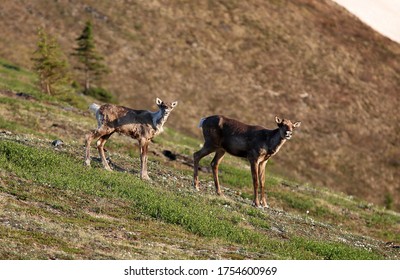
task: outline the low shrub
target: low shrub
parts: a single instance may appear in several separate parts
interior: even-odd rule
[[[105,89],[100,87],[92,87],[94,88],[90,88],[83,93],[94,98],[100,101],[102,101],[108,103],[112,103],[116,101],[114,95]]]

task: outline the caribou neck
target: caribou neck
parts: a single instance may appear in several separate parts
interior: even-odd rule
[[[273,130],[268,142],[268,147],[269,153],[275,154],[276,153],[277,153],[282,146],[287,140],[286,139],[281,137],[280,131],[278,127],[277,129]]]
[[[152,116],[153,126],[154,127],[156,131],[161,131],[163,130],[163,126],[167,120],[169,114],[170,113],[163,109],[161,109],[156,112],[152,112]]]

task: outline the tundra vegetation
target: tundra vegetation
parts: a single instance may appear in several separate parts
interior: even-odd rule
[[[400,217],[397,213],[324,187],[298,183],[272,174],[266,174],[270,209],[259,209],[252,207],[252,181],[248,163],[227,155],[219,173],[223,185],[224,197],[215,196],[212,173],[206,172],[211,158],[206,157],[199,163],[204,173],[200,181],[202,188],[198,193],[192,187],[193,163],[190,156],[199,149],[202,140],[189,137],[167,127],[164,133],[159,135],[149,149],[149,171],[152,181],[142,181],[139,176],[140,162],[138,149],[132,150],[132,140],[124,136],[116,136],[109,140],[108,150],[115,172],[103,170],[100,159],[91,161],[94,168],[87,169],[82,163],[84,151],[84,134],[97,125],[88,109],[78,109],[53,96],[44,95],[35,89],[35,77],[28,71],[1,59],[0,69],[0,210],[0,259],[307,259],[399,259]],[[175,160],[165,157],[162,151],[168,151],[176,156]],[[51,144],[54,139],[61,139],[64,144],[56,147]],[[82,96],[87,105],[93,102],[89,97]],[[172,113],[168,122],[178,121]]]
[[[197,126],[199,118],[213,114],[223,114],[250,124],[272,127],[274,115],[303,121],[303,125],[293,142],[282,149],[290,152],[290,157],[279,153],[268,165],[267,170],[285,177],[295,178],[299,182],[324,186],[359,197],[400,212],[400,194],[398,188],[400,149],[399,143],[400,117],[398,113],[398,93],[400,77],[400,45],[379,34],[332,1],[299,0],[249,1],[228,0],[208,1],[155,1],[103,1],[81,0],[71,5],[69,1],[35,1],[35,6],[29,2],[3,1],[1,7],[0,28],[4,37],[0,42],[0,58],[5,58],[21,67],[32,67],[31,57],[37,40],[35,29],[40,25],[56,37],[71,66],[82,67],[71,53],[78,46],[76,40],[83,32],[86,20],[91,20],[93,37],[97,53],[104,57],[104,63],[111,71],[100,81],[92,80],[90,85],[96,88],[87,94],[105,99],[100,103],[113,103],[108,94],[98,87],[105,88],[118,97],[118,104],[134,108],[152,108],[156,95],[165,100],[182,100],[182,110],[174,110],[174,118],[185,121],[172,121],[167,126],[199,140],[201,133]],[[84,88],[84,74],[73,69],[74,86]],[[72,105],[86,110],[88,103],[78,104]]]

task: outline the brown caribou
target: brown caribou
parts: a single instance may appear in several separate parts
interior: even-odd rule
[[[215,155],[211,163],[216,191],[218,195],[222,194],[219,183],[218,174],[218,167],[226,152],[236,157],[246,158],[250,163],[254,192],[253,206],[259,207],[260,203],[258,191],[259,185],[261,193],[261,206],[267,207],[265,192],[265,170],[266,164],[270,157],[276,154],[287,140],[291,139],[294,129],[299,127],[301,122],[292,123],[291,121],[277,117],[274,118],[278,127],[272,131],[261,126],[252,125],[248,125],[236,120],[220,115],[215,115],[201,119],[199,126],[202,130],[205,141],[202,148],[193,154],[194,160],[194,188],[199,191],[198,169],[200,159],[215,151]]]
[[[105,169],[111,171],[111,169],[106,159],[104,152],[104,145],[111,135],[115,132],[126,135],[138,140],[140,151],[141,168],[140,175],[141,179],[149,179],[147,171],[147,158],[148,146],[152,138],[163,131],[163,126],[167,120],[171,111],[175,108],[178,103],[177,101],[170,103],[164,102],[157,97],[156,102],[159,110],[155,112],[144,110],[139,110],[131,109],[126,107],[107,104],[101,106],[93,103],[89,108],[95,113],[98,124],[98,128],[90,133],[86,135],[86,143],[85,164],[90,167],[90,144],[93,139],[97,139],[97,148],[103,165]]]

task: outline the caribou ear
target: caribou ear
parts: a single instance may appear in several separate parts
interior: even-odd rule
[[[162,100],[157,97],[156,100],[156,104],[159,105],[160,105],[164,102]]]
[[[296,128],[300,127],[301,123],[299,120],[297,123],[296,121],[293,125],[294,128]]]
[[[275,119],[275,120],[278,125],[282,123],[282,119],[276,116]]]

